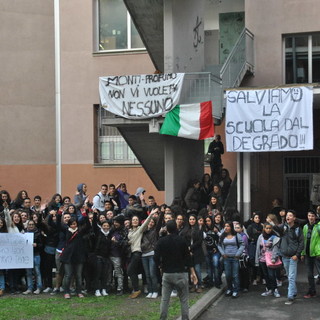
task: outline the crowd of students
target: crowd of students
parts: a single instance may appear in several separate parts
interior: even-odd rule
[[[18,269],[0,270],[0,296],[6,292],[28,294],[50,293],[55,294],[63,292],[64,298],[69,299],[73,293],[82,298],[88,293],[99,297],[111,294],[122,295],[126,292],[130,292],[130,298],[135,299],[144,292],[147,298],[157,298],[161,285],[161,274],[154,261],[154,250],[160,237],[166,236],[166,223],[170,220],[176,220],[178,233],[188,244],[198,281],[196,285],[190,285],[190,291],[200,293],[206,287],[221,287],[222,283],[221,278],[224,271],[227,284],[226,296],[237,298],[240,292],[247,292],[250,285],[256,285],[259,280],[266,284],[266,290],[260,295],[280,297],[279,289],[285,269],[289,284],[286,304],[292,304],[297,293],[295,284],[298,259],[305,259],[308,266],[309,289],[304,298],[314,297],[316,293],[313,274],[314,267],[319,268],[320,246],[320,226],[317,214],[312,211],[308,211],[308,221],[303,228],[298,224],[294,210],[280,210],[274,214],[268,214],[264,225],[260,212],[253,212],[251,219],[242,224],[240,215],[234,210],[222,211],[223,198],[220,184],[212,185],[208,176],[204,175],[202,182],[194,181],[185,197],[185,202],[175,199],[171,206],[164,205],[158,206],[152,195],[145,199],[145,188],[138,188],[133,196],[129,194],[125,183],[102,185],[100,190],[91,200],[87,195],[87,187],[84,183],[77,185],[77,191],[73,199],[55,194],[47,205],[41,205],[41,196],[35,196],[32,203],[26,190],[20,191],[15,199],[11,200],[10,194],[3,189],[0,193],[0,232],[18,233],[30,232],[34,233],[34,268],[25,270]],[[207,277],[202,278],[202,271],[206,264]],[[142,273],[143,290],[138,279]],[[56,271],[54,282],[52,271],[54,267]]]

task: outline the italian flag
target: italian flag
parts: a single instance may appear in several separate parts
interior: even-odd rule
[[[210,101],[205,102],[193,104],[177,105],[176,107],[166,114],[164,122],[160,130],[160,134],[163,134],[181,137],[189,139],[200,140],[206,139],[214,136],[214,127],[212,115],[212,102]]]

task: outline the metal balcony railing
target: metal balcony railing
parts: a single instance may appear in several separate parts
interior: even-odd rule
[[[221,79],[220,79],[209,72],[201,72],[197,73],[186,73],[180,99],[180,104],[198,103],[212,100],[213,106],[213,118],[221,119],[222,115],[221,110],[223,95],[221,84]]]
[[[222,89],[237,87],[239,86],[245,74],[248,70],[253,72],[254,64],[254,36],[248,29],[244,28],[238,39],[236,43],[222,67],[220,71],[220,75],[222,82]]]

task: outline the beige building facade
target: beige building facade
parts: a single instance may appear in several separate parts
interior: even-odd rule
[[[288,83],[318,83],[320,45],[318,19],[320,12],[320,5],[317,0],[300,1],[256,0],[147,1],[93,0],[30,0],[10,1],[0,0],[1,35],[0,50],[3,66],[0,77],[1,103],[0,131],[2,136],[0,159],[0,185],[14,197],[19,190],[27,189],[31,196],[39,194],[48,199],[57,191],[72,197],[78,183],[87,182],[90,196],[96,194],[101,184],[126,182],[130,193],[134,193],[137,187],[143,186],[149,195],[154,195],[160,204],[180,194],[188,178],[200,177],[204,171],[210,170],[201,163],[203,143],[163,138],[156,142],[160,152],[145,160],[144,153],[148,154],[155,143],[150,137],[147,129],[131,131],[139,138],[141,145],[134,144],[126,128],[139,128],[139,124],[114,124],[108,127],[108,117],[99,106],[98,80],[100,76],[142,74],[161,72],[193,72],[203,75],[207,72],[219,78],[222,97],[225,87],[221,71],[230,54],[236,52],[234,47],[244,27],[252,33],[253,53],[245,71],[231,86],[253,87],[278,86]],[[305,152],[254,153],[245,155],[247,163],[243,174],[249,179],[240,182],[245,191],[245,196],[237,199],[243,214],[247,216],[252,209],[260,209],[266,214],[271,207],[271,200],[276,197],[281,198],[285,207],[296,207],[301,214],[309,206],[313,175],[320,172],[319,131],[315,123],[319,116],[319,100],[314,90],[314,150]],[[223,163],[235,180],[239,158],[236,153],[225,153]],[[225,102],[221,103],[221,116],[216,115],[216,130],[225,142],[224,130]],[[57,37],[60,41],[59,61],[54,47]],[[161,169],[161,181],[157,183],[155,166]],[[56,118],[57,100],[60,104],[61,116]],[[146,14],[143,8],[152,4],[153,9]],[[187,159],[185,170],[181,170],[183,159]],[[61,191],[57,181],[61,169]],[[56,74],[57,63],[61,74]],[[148,122],[140,127],[147,128]],[[57,93],[57,82],[60,89]]]

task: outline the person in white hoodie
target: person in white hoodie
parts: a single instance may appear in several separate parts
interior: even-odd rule
[[[100,192],[94,196],[93,201],[93,207],[91,208],[99,210],[99,212],[101,212],[105,210],[104,205],[106,201],[110,200],[110,198],[108,194],[108,186],[105,184],[103,184],[102,183]]]

